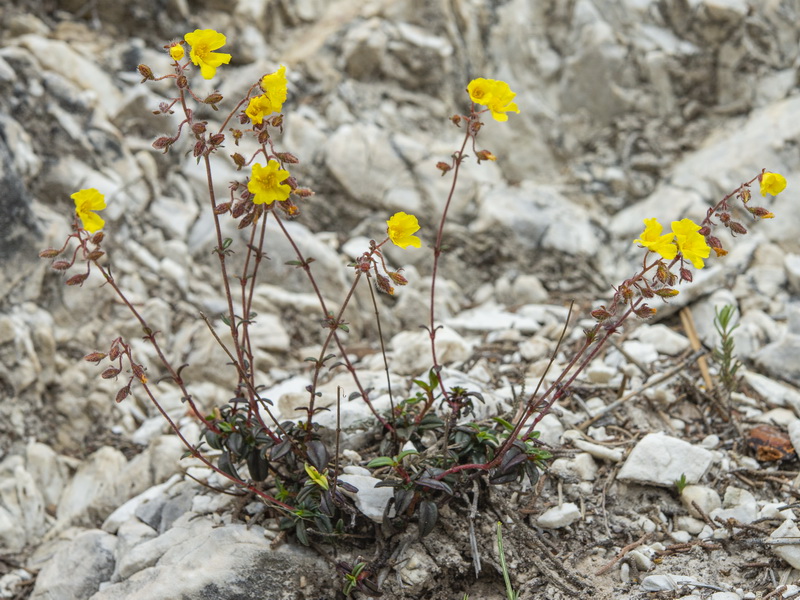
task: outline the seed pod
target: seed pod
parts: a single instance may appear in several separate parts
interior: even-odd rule
[[[47,249],[43,250],[39,253],[39,258],[44,258],[51,259],[56,257],[62,252],[52,248]]]
[[[82,285],[88,277],[88,273],[80,273],[82,274],[77,274],[70,277],[65,281],[65,285],[72,286],[82,286]]]
[[[733,221],[729,223],[730,230],[734,233],[743,234],[747,234],[747,230],[744,226],[737,222]]]
[[[130,392],[130,388],[131,387],[127,386],[122,388],[118,391],[114,400],[118,403],[122,402],[129,394]]]
[[[97,364],[107,356],[105,353],[95,351],[91,353],[84,356],[84,360],[88,362],[93,362]]]
[[[141,365],[137,364],[132,364],[132,370],[134,375],[142,384],[146,384],[148,380],[145,374],[145,370]]]
[[[280,161],[289,164],[298,164],[301,160],[291,153],[287,152],[279,152],[275,155]]]
[[[143,64],[139,64],[137,69],[144,79],[142,81],[150,80],[154,80],[153,72],[148,66]]]
[[[100,374],[103,379],[111,379],[116,377],[120,373],[120,369],[112,367],[109,367]]]
[[[86,258],[89,260],[95,261],[105,255],[105,252],[100,250],[94,250],[87,254]]]
[[[60,271],[64,271],[68,269],[72,266],[72,262],[64,260],[59,260],[61,261],[56,261],[52,263],[51,267],[55,270]]]

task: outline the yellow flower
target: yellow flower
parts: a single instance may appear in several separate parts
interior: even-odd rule
[[[280,112],[283,104],[286,100],[287,96],[287,88],[286,67],[281,65],[279,69],[275,72],[264,76],[261,81],[261,87],[264,91],[265,95],[269,98],[273,105],[273,112]]]
[[[676,238],[676,242],[679,250],[685,259],[691,261],[695,268],[700,269],[704,267],[704,263],[703,259],[709,257],[711,249],[706,242],[705,237],[701,234],[697,232],[702,228],[689,219],[683,219],[680,221],[673,221],[671,225]]]
[[[519,107],[513,101],[516,95],[505,81],[486,79],[482,78],[478,78],[471,81],[467,89],[471,99],[474,103],[486,106],[490,111],[494,119],[498,121],[508,121],[508,116],[504,113],[509,112],[520,113]]]
[[[420,229],[417,218],[404,212],[397,212],[387,222],[387,232],[392,242],[396,245],[404,249],[410,246],[417,248],[421,248],[421,241],[419,237],[412,235]]]
[[[265,117],[275,112],[273,103],[267,95],[264,94],[250,99],[248,106],[245,112],[254,124],[262,124],[264,117]]]
[[[69,196],[75,201],[76,212],[82,223],[84,229],[89,233],[93,233],[103,228],[106,221],[93,211],[101,210],[106,208],[105,197],[96,189],[90,188],[81,190]]]
[[[761,193],[764,198],[768,193],[774,196],[783,191],[786,187],[787,183],[785,178],[781,175],[776,173],[766,172],[761,177],[760,185]]]
[[[274,200],[283,201],[289,198],[291,190],[289,185],[282,183],[291,176],[288,172],[280,168],[280,163],[274,160],[270,160],[264,168],[259,163],[253,164],[251,177],[248,185],[248,189],[253,195],[252,201],[256,204],[271,204]]]
[[[198,29],[191,33],[187,33],[184,37],[185,41],[190,45],[190,57],[193,63],[200,67],[203,78],[210,79],[214,77],[217,68],[223,64],[229,64],[231,58],[231,54],[212,52],[222,47],[226,42],[226,36],[211,29],[202,30]]]
[[[661,235],[663,227],[656,218],[650,218],[643,221],[646,227],[642,233],[641,238],[634,240],[634,243],[638,243],[649,250],[657,253],[667,260],[671,260],[677,255],[678,249],[673,240],[676,234],[672,233]]]
[[[183,47],[179,42],[169,48],[169,53],[172,59],[177,62],[181,60],[184,56],[185,51]]]

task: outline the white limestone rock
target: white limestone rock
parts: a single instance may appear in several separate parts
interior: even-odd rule
[[[538,517],[536,521],[539,527],[555,529],[565,527],[577,521],[581,518],[581,513],[579,508],[575,503],[567,502],[559,506],[555,506],[547,510]]]
[[[709,451],[679,439],[668,436],[662,432],[647,435],[638,442],[626,460],[618,475],[618,480],[667,487],[672,487],[683,475],[688,483],[697,483],[707,472],[713,460],[713,454]]]

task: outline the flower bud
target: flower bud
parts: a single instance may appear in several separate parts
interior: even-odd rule
[[[143,78],[142,82],[149,80],[154,80],[153,72],[148,66],[143,64],[139,64],[137,68],[140,74]]]
[[[408,284],[408,280],[398,272],[387,271],[387,273],[390,278],[394,284],[399,286],[403,286]]]
[[[199,136],[206,132],[207,128],[207,122],[203,121],[197,122],[192,124],[191,128],[193,133],[197,136]]]
[[[693,277],[691,272],[688,269],[682,268],[680,270],[680,276],[682,281],[691,282],[693,281]]]
[[[298,164],[301,160],[291,153],[287,152],[279,152],[274,155],[282,162],[288,164]]]
[[[60,260],[52,263],[51,267],[55,270],[60,271],[64,271],[68,269],[72,266],[72,262],[64,260]]]
[[[381,291],[390,295],[394,295],[394,289],[391,285],[389,279],[383,275],[377,274],[376,279],[377,277],[376,286],[380,292]]]
[[[283,116],[281,115],[276,115],[270,119],[272,126],[277,128],[281,128],[282,126],[283,120]]]
[[[457,126],[460,127],[460,123],[462,119],[463,118],[459,115],[453,115],[450,120]]]
[[[671,288],[661,288],[663,289],[655,290],[655,294],[664,299],[669,298],[676,296],[680,293],[679,291]]]
[[[741,192],[739,196],[744,204],[747,204],[751,198],[751,193],[749,189],[745,188]]]
[[[183,47],[179,42],[169,47],[169,52],[170,56],[173,60],[177,62],[181,60],[184,56],[185,51]]]
[[[722,244],[720,240],[716,237],[711,235],[707,235],[706,238],[706,242],[708,246],[721,248]]]
[[[39,253],[39,257],[49,259],[57,257],[61,252],[61,251],[51,248],[43,250]]]
[[[109,359],[113,361],[116,360],[119,356],[121,352],[118,345],[114,344],[111,348],[109,354]]]
[[[436,163],[436,168],[442,171],[442,176],[443,176],[449,171],[453,168],[452,167],[451,165],[445,162],[441,161],[440,161]]]
[[[111,379],[116,377],[120,373],[120,369],[113,367],[109,367],[100,374],[103,379]]]
[[[215,92],[207,96],[203,101],[203,103],[213,105],[218,103],[223,100],[223,96],[219,92]]]
[[[220,215],[225,213],[229,211],[230,209],[231,204],[229,202],[227,203],[218,204],[213,211],[215,215]]]
[[[184,75],[180,75],[177,79],[177,84],[178,88],[183,89],[184,89],[188,88],[188,80],[186,76]]]
[[[774,214],[769,211],[765,208],[761,207],[747,207],[748,212],[755,216],[755,217],[765,219],[770,218],[774,218]]]
[[[88,273],[79,273],[81,274],[76,274],[70,277],[65,281],[65,285],[72,286],[82,286],[82,285],[88,277]]]
[[[94,250],[90,252],[86,255],[87,260],[95,261],[99,259],[106,254],[104,253],[106,252],[99,250]]]
[[[244,156],[239,153],[234,153],[231,157],[233,161],[237,167],[237,171],[242,169],[246,165],[246,160]]]
[[[314,195],[314,193],[311,189],[307,188],[297,188],[293,190],[294,194],[302,198],[306,198],[310,197]]]
[[[731,221],[729,224],[732,233],[747,234],[747,230],[744,226],[739,223],[735,221]]]
[[[238,229],[243,229],[247,227],[252,224],[255,218],[255,212],[250,212],[244,216],[241,220],[238,225]]]
[[[225,135],[221,133],[217,133],[212,135],[209,139],[209,143],[214,146],[219,146],[223,144],[225,140]]]
[[[158,138],[152,143],[152,147],[157,150],[164,150],[164,152],[168,151],[170,145],[174,142],[173,138],[167,137],[168,136],[163,136]]]
[[[263,145],[267,143],[270,139],[270,135],[268,130],[266,128],[260,131],[259,132],[257,138],[259,144]]]
[[[197,142],[196,143],[193,150],[193,156],[197,158],[198,157],[202,156],[205,150],[206,146],[204,141],[201,140]]]
[[[638,308],[634,311],[637,316],[643,319],[650,318],[656,314],[656,309],[648,306],[649,305],[645,304]]]
[[[116,395],[115,400],[118,403],[122,402],[129,394],[130,392],[130,388],[131,387],[127,386],[119,390]]]
[[[105,353],[95,351],[83,357],[84,360],[88,362],[93,362],[97,364],[107,356]]]
[[[132,370],[134,375],[142,384],[146,384],[148,380],[147,379],[144,368],[140,365],[136,364],[132,364]]]
[[[242,216],[246,210],[247,206],[246,202],[240,202],[233,206],[231,211],[231,215],[235,220]]]
[[[607,310],[605,306],[601,306],[590,313],[593,318],[600,322],[604,321],[611,317],[611,313]]]
[[[706,226],[705,226],[701,228],[696,232],[703,236],[708,236],[710,233],[710,227]]]
[[[477,159],[479,164],[483,160],[496,161],[496,156],[488,150],[480,150],[476,152]]]
[[[243,131],[238,129],[232,128],[229,129],[236,145],[238,145],[238,141],[243,137]]]
[[[731,214],[726,212],[722,212],[717,215],[722,223],[726,225],[731,219]]]

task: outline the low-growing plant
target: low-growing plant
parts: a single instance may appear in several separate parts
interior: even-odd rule
[[[741,366],[735,355],[735,342],[732,334],[739,326],[738,322],[734,324],[734,316],[737,309],[732,305],[726,305],[715,309],[714,325],[720,337],[719,345],[713,351],[713,357],[719,367],[718,375],[720,382],[728,394],[737,390],[738,386],[737,372]]]
[[[649,319],[657,311],[647,303],[657,297],[666,301],[678,294],[677,284],[693,281],[691,267],[702,269],[712,250],[718,258],[727,254],[713,230],[721,225],[737,236],[748,232],[733,215],[732,201],[737,199],[753,219],[772,218],[770,211],[751,204],[750,186],[758,182],[762,195],[780,193],[787,183],[781,175],[763,170],[712,206],[699,224],[687,219],[673,221],[668,234],[657,220],[649,217],[636,243],[645,250],[637,272],[614,288],[610,300],[590,312],[595,324],[585,330],[583,342],[550,384],[542,376],[536,389],[522,398],[515,417],[499,415],[492,420],[468,420],[483,397],[478,391],[447,385],[436,345],[440,325],[435,312],[439,264],[445,249],[445,226],[468,148],[478,163],[498,160],[494,153],[476,146],[486,116],[502,123],[519,111],[508,83],[479,77],[468,84],[469,110],[450,119],[464,137],[449,159],[434,166],[453,181],[431,240],[432,258],[428,316],[424,325],[430,340],[431,365],[426,377],[413,380],[419,391],[384,411],[378,409],[347,350],[345,315],[359,285],[390,294],[408,282],[401,269],[388,266],[384,246],[422,247],[417,216],[398,211],[374,229],[386,231],[382,241],[372,240],[350,267],[353,279],[344,298],[336,305],[320,291],[313,257],[304,255],[286,224],[312,205],[313,190],[302,186],[289,171],[300,158],[278,147],[288,86],[284,67],[263,76],[213,124],[201,116],[210,109],[220,111],[225,100],[219,92],[198,96],[193,85],[192,64],[208,80],[232,57],[220,51],[226,36],[209,29],[192,32],[165,47],[173,62],[171,72],[158,76],[146,65],[138,66],[144,82],[173,83],[175,97],[160,103],[155,115],[181,115],[176,131],[155,140],[152,147],[165,153],[189,151],[206,175],[208,209],[214,224],[212,252],[219,267],[224,314],[200,317],[229,359],[231,400],[208,410],[197,400],[179,365],[162,350],[161,335],[146,319],[114,276],[104,245],[108,231],[99,212],[106,207],[104,194],[93,188],[74,193],[76,219],[63,247],[41,251],[56,271],[83,270],[66,278],[66,285],[82,286],[94,271],[128,309],[157,357],[157,364],[145,365],[127,341],[117,336],[101,351],[90,352],[85,359],[98,364],[108,362],[100,377],[124,381],[115,398],[120,403],[136,393],[145,395],[186,447],[188,455],[262,500],[283,529],[305,545],[353,530],[357,512],[351,496],[359,491],[339,478],[339,458],[318,423],[321,378],[327,370],[340,366],[351,374],[354,390],[350,397],[366,404],[374,417],[375,431],[381,434],[380,455],[365,463],[383,485],[393,488],[393,503],[384,520],[397,529],[416,521],[420,537],[429,534],[436,525],[440,505],[461,494],[477,477],[497,486],[526,478],[535,483],[551,454],[538,440],[537,425],[629,318]],[[252,326],[258,318],[252,304],[267,254],[267,222],[272,221],[296,254],[287,265],[303,272],[319,304],[315,327],[320,325],[320,350],[308,360],[307,404],[298,418],[275,414],[256,362]],[[192,444],[164,408],[147,372],[158,369],[160,378],[177,386],[189,413],[203,425],[202,443]],[[346,596],[357,590],[374,596],[378,591],[369,562],[339,563]],[[243,177],[230,183],[227,197],[217,197],[213,156],[221,159],[222,149],[234,150],[229,159]],[[225,236],[224,219],[231,219],[243,234],[241,241]],[[509,598],[516,598],[508,580],[499,525],[497,537]],[[727,313],[718,314],[719,325],[727,334]],[[379,306],[372,295],[375,314],[379,320]]]

